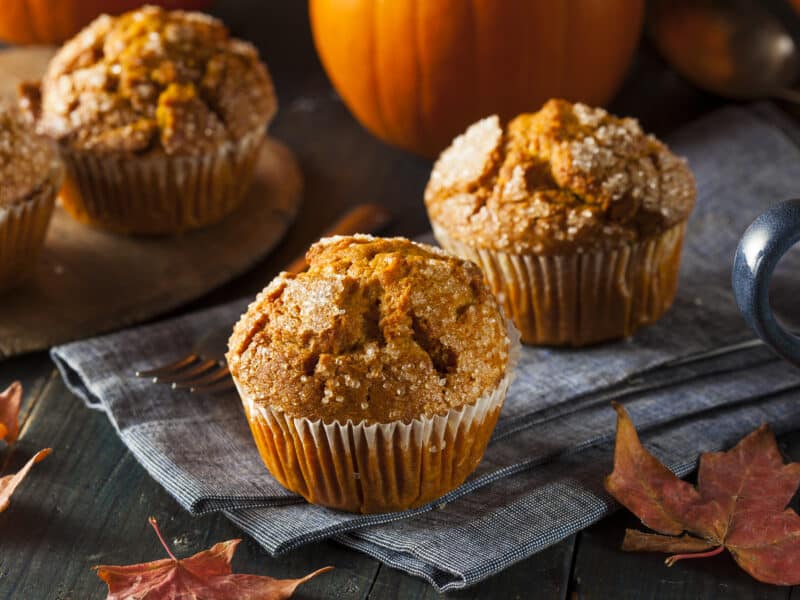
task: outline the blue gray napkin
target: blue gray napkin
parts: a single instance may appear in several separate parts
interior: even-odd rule
[[[196,338],[222,325],[232,325],[247,305],[244,300],[164,322],[53,348],[52,355],[68,386],[92,408],[105,411],[125,444],[153,477],[193,514],[220,510],[272,553],[281,553],[316,540],[331,538],[432,583],[440,591],[469,586],[597,521],[616,507],[602,488],[602,478],[611,471],[615,418],[608,402],[615,398],[627,407],[646,445],[679,475],[694,470],[698,453],[726,448],[760,424],[769,421],[778,432],[800,427],[800,371],[780,361],[764,345],[740,343],[753,337],[737,311],[730,289],[731,261],[739,237],[754,217],[770,204],[799,194],[800,158],[797,130],[768,104],[749,108],[725,108],[679,131],[668,140],[673,149],[688,158],[698,181],[699,199],[688,230],[679,291],[674,306],[662,320],[628,340],[581,350],[525,348],[495,434],[477,471],[464,485],[432,504],[412,511],[378,515],[354,515],[311,505],[281,487],[266,471],[256,451],[237,396],[195,396],[135,378],[134,371],[167,362],[185,353]],[[800,268],[800,257],[794,252],[783,261],[772,300],[776,307],[797,305],[784,282]]]

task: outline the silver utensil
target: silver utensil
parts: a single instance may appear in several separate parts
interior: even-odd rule
[[[151,378],[154,383],[170,384],[173,389],[187,389],[191,392],[200,392],[215,393],[229,390],[234,388],[224,356],[233,324],[226,324],[198,339],[189,353],[168,364],[136,372],[137,377]],[[385,208],[376,204],[368,203],[356,206],[335,223],[324,235],[351,235],[357,233],[374,233],[386,226],[390,219],[390,214]],[[305,256],[301,256],[285,268],[287,272],[301,272],[307,268]]]
[[[152,378],[152,382],[170,384],[173,389],[188,388],[191,392],[200,391],[215,393],[228,390],[233,388],[233,382],[229,375],[229,371],[224,357],[233,323],[216,329],[198,339],[195,343],[190,353],[171,363],[156,368],[135,372],[138,377]]]
[[[776,97],[800,104],[800,91],[790,88],[800,77],[800,16],[788,0],[651,0],[648,10],[647,29],[658,49],[677,71],[699,87],[727,97],[742,99]]]

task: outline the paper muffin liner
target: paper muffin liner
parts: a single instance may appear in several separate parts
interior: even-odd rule
[[[629,336],[642,326],[653,323],[671,306],[677,287],[681,253],[686,225],[684,221],[647,240],[606,250],[555,256],[505,253],[486,248],[477,248],[452,237],[441,227],[433,225],[434,235],[443,248],[461,257],[476,262],[506,311],[520,331],[523,342],[528,344],[581,346]]]
[[[509,361],[506,372],[496,388],[473,403],[432,417],[422,417],[407,423],[400,421],[372,424],[331,422],[291,417],[254,399],[237,384],[249,424],[262,459],[271,473],[284,487],[301,495],[309,502],[351,512],[370,513],[393,512],[420,506],[438,498],[461,484],[477,467],[497,422],[519,354],[519,336],[509,319]]]
[[[60,170],[54,170],[53,174],[42,188],[25,200],[6,206],[0,206],[0,290],[11,288],[21,283],[32,274],[44,244],[46,234],[52,215],[56,196],[62,177]]]
[[[178,233],[216,223],[236,209],[246,197],[264,136],[262,129],[246,134],[238,143],[226,143],[213,153],[195,156],[172,156],[165,154],[140,157],[125,157],[81,151],[62,146],[61,153],[67,168],[67,177],[60,198],[65,209],[76,219],[84,223],[119,233],[144,234],[163,234]]]

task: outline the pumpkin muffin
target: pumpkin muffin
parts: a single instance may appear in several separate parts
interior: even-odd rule
[[[62,169],[56,152],[51,142],[36,135],[16,111],[7,106],[0,105],[0,207],[0,289],[9,288],[19,283],[31,273],[42,248],[54,205],[54,201],[62,180]]]
[[[222,22],[204,14],[147,7],[115,17],[103,14],[58,50],[40,83],[22,87],[22,103],[36,119],[39,132],[57,141],[67,167],[67,180],[61,200],[68,213],[83,222],[117,232],[144,234],[175,233],[215,223],[234,210],[244,199],[267,125],[277,108],[270,76],[252,44],[230,38]]]
[[[308,250],[308,271],[298,274],[282,273],[262,291],[233,329],[227,358],[259,451],[269,470],[280,483],[314,503],[350,511],[368,513],[402,510],[430,502],[461,484],[479,463],[498,417],[510,379],[517,340],[477,267],[440,250],[400,238],[385,239],[359,235],[323,239]]]
[[[685,226],[696,197],[694,179],[685,161],[652,136],[645,134],[635,120],[616,118],[603,109],[551,99],[538,113],[520,115],[504,127],[495,115],[474,124],[444,151],[435,165],[424,195],[435,236],[443,247],[480,265],[487,279],[521,332],[523,343],[579,346],[632,335],[639,327],[656,321],[670,306],[675,295]]]

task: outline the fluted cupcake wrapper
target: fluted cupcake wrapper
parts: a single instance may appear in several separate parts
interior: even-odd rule
[[[0,206],[0,290],[4,290],[20,283],[33,272],[42,249],[54,207],[55,199],[61,180],[61,175],[59,171],[54,173],[45,186],[26,200],[7,206]]]
[[[291,417],[250,397],[243,389],[239,388],[245,410],[257,447],[268,469],[281,484],[313,503],[352,512],[371,513],[399,511],[423,505],[440,497],[461,484],[478,465],[498,419],[519,353],[519,336],[509,320],[510,359],[504,376],[495,389],[472,404],[450,410],[445,414],[416,419],[408,423],[401,421],[373,424],[347,422],[342,423]]]
[[[444,249],[478,264],[501,303],[520,331],[523,342],[528,344],[581,346],[632,335],[640,327],[654,322],[671,306],[677,287],[681,252],[686,223],[682,222],[647,240],[603,250],[555,256],[505,253],[491,249],[474,247],[452,237],[441,227],[433,225],[434,235]]]
[[[196,156],[166,156],[124,157],[74,150],[62,145],[61,154],[67,167],[67,178],[61,196],[62,205],[73,217],[82,222],[119,233],[146,234],[171,234],[206,226],[217,222],[235,210],[243,201],[251,183],[255,166],[265,133],[260,129],[248,134],[236,143],[226,143],[215,152]]]

